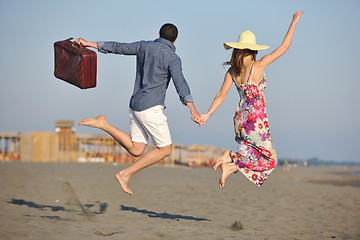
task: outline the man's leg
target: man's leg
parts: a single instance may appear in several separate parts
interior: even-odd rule
[[[132,193],[128,185],[130,177],[142,169],[152,165],[158,162],[162,159],[166,157],[171,155],[172,149],[170,132],[168,127],[167,120],[166,116],[162,113],[163,106],[156,106],[141,112],[130,111],[130,116],[134,121],[136,123],[134,127],[130,126],[133,130],[131,130],[133,139],[139,139],[141,142],[141,132],[135,130],[136,125],[141,125],[141,130],[145,131],[147,136],[149,136],[152,141],[157,148],[149,151],[145,153],[135,162],[127,168],[114,175],[121,185],[123,191],[132,194]]]
[[[166,121],[166,117],[162,112],[163,106],[157,106],[145,111],[137,112],[130,110],[130,122],[131,134],[138,142],[133,142],[130,135],[118,129],[106,122],[104,116],[100,116],[96,118],[90,118],[82,120],[78,125],[84,125],[101,129],[108,133],[132,155],[137,156],[143,155],[131,165],[127,168],[115,174],[115,177],[120,184],[124,192],[131,194],[133,193],[129,188],[129,180],[131,176],[142,169],[152,165],[158,162],[165,157],[170,156],[172,151],[171,138],[167,122]],[[144,154],[143,153],[146,148],[145,134],[147,139],[147,135],[148,133],[156,146],[164,146],[149,151]],[[152,120],[156,117],[156,124]]]
[[[80,125],[84,125],[100,129],[108,133],[109,134],[122,146],[131,154],[135,156],[139,156],[145,151],[147,143],[135,142],[133,142],[130,135],[127,133],[120,130],[108,123],[103,115],[102,115],[95,118],[88,118],[83,120],[78,124]]]
[[[172,151],[172,145],[170,145],[163,147],[154,149],[147,152],[142,155],[137,161],[132,164],[127,168],[115,174],[115,178],[117,179],[121,186],[124,192],[125,192],[131,195],[133,193],[132,192],[129,187],[129,180],[131,176],[142,169],[152,165],[158,162],[164,158],[170,156]]]

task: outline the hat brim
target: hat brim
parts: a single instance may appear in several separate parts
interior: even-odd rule
[[[231,42],[227,42],[225,43],[224,44],[224,48],[227,50],[232,49],[230,48],[241,49],[259,50],[269,49],[269,46],[253,44],[254,43],[247,43]]]

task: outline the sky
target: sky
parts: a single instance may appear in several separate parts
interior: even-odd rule
[[[156,39],[161,25],[168,22],[175,24],[179,30],[179,36],[175,44],[177,53],[182,60],[183,73],[190,87],[196,108],[201,113],[205,113],[220,88],[227,69],[221,64],[229,59],[232,53],[223,49],[223,42],[237,42],[240,33],[248,29],[255,33],[258,44],[270,46],[270,48],[259,52],[258,59],[276,49],[282,42],[294,13],[299,10],[304,11],[297,26],[290,49],[279,59],[266,68],[268,83],[265,93],[269,123],[274,144],[278,157],[285,158],[307,159],[315,157],[325,160],[360,162],[357,149],[360,135],[359,81],[360,71],[360,19],[358,15],[360,0],[338,0],[270,1],[266,0],[250,1],[216,1],[212,0],[154,1],[139,0],[117,1],[50,1],[0,0],[0,132],[54,131],[54,121],[59,120],[73,120],[76,124],[84,118],[105,115],[108,122],[125,131],[129,131],[128,103],[132,93],[135,74],[135,57],[97,53],[97,88],[82,90],[54,77],[54,42],[67,39],[81,37],[90,41],[109,41],[130,42]],[[198,144],[204,145],[209,144],[236,151],[238,145],[234,140],[233,118],[239,99],[235,86],[231,88],[225,101],[204,126],[200,127],[192,122],[188,108],[182,105],[172,83],[168,87],[164,113],[167,117],[173,141],[187,145]],[[99,130],[82,126],[76,126],[77,133],[103,133]]]

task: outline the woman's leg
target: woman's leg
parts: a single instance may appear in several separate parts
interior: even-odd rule
[[[230,154],[229,150],[225,150],[222,156],[218,159],[217,160],[214,165],[213,168],[214,170],[218,170],[216,169],[223,163],[228,162],[226,163],[231,163],[232,161],[231,157],[230,159]]]
[[[224,187],[225,183],[225,181],[229,175],[233,173],[238,171],[238,169],[235,164],[236,163],[230,162],[232,163],[225,162],[221,164],[222,174],[222,175],[219,181],[219,187],[222,188]]]

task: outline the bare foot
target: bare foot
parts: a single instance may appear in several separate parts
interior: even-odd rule
[[[216,169],[223,163],[231,163],[232,161],[229,154],[229,150],[225,150],[223,154],[216,162],[213,167],[214,170],[218,170]]]
[[[103,129],[104,126],[106,122],[105,117],[102,115],[95,118],[87,118],[80,121],[79,125],[85,125],[87,126],[96,128]]]
[[[129,194],[131,195],[133,194],[129,187],[129,179],[125,177],[121,174],[121,172],[117,173],[115,175],[116,180],[120,183],[120,184],[124,192]]]
[[[225,183],[225,181],[229,175],[238,170],[235,164],[236,163],[231,163],[225,162],[221,164],[222,174],[222,175],[219,181],[219,187],[222,188],[224,187]]]

